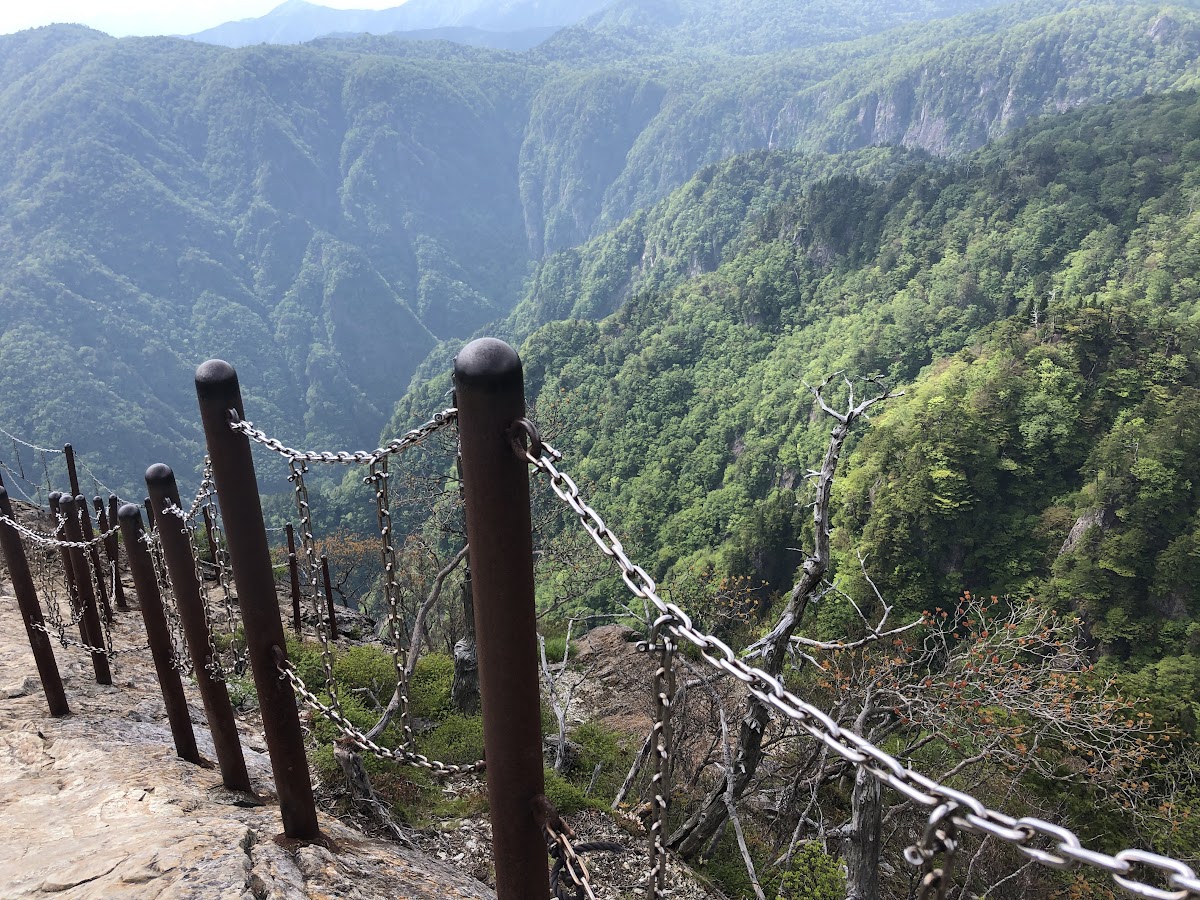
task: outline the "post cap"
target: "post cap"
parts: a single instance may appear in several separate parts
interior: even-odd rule
[[[148,485],[169,485],[175,483],[175,477],[172,469],[167,464],[161,463],[157,463],[149,466],[145,473],[145,480]]]
[[[211,359],[198,366],[195,375],[195,383],[198,396],[202,399],[216,398],[228,395],[238,389],[238,378],[235,368],[229,363],[220,359]]]
[[[127,521],[134,520],[141,525],[141,509],[136,504],[126,503],[121,506],[118,511],[118,519],[123,523]]]
[[[480,338],[468,344],[459,351],[454,362],[455,384],[488,390],[519,388],[523,385],[522,363],[516,351],[506,342],[493,338]]]

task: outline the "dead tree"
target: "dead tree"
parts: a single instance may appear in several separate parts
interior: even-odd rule
[[[843,379],[849,391],[844,412],[829,406],[825,393],[835,374],[811,390],[821,409],[835,421],[820,469],[809,473],[816,481],[816,496],[813,506],[814,550],[803,560],[800,577],[790,593],[787,604],[771,632],[757,646],[762,668],[773,676],[779,676],[788,660],[792,636],[803,619],[809,603],[821,590],[829,567],[830,505],[831,490],[845,442],[856,423],[875,405],[900,394],[887,389],[866,399],[856,400],[853,385],[848,379]],[[697,857],[728,820],[728,798],[735,802],[742,796],[753,779],[763,755],[763,740],[771,715],[768,705],[751,695],[746,713],[741,722],[734,760],[695,811],[670,837],[669,846],[686,858]],[[878,378],[867,379],[871,385],[878,386]]]

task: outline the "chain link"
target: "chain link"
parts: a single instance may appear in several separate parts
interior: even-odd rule
[[[411,726],[407,678],[407,644],[404,638],[399,602],[399,585],[396,580],[396,562],[390,511],[388,459],[384,458],[370,465],[370,473],[363,482],[372,486],[376,502],[377,519],[381,541],[381,559],[384,570],[383,581],[388,611],[388,627],[392,645],[392,658],[397,681],[397,691],[400,703],[400,722],[404,744],[410,748],[414,746],[414,737]]]
[[[340,714],[341,710],[333,667],[333,654],[329,630],[326,625],[327,612],[322,602],[319,571],[316,554],[308,492],[304,476],[308,469],[305,461],[292,458],[288,460],[289,471],[288,480],[293,483],[296,507],[300,522],[300,533],[307,569],[307,578],[310,589],[321,652],[321,658],[325,675],[326,689],[330,697],[332,708]]]
[[[358,749],[379,757],[423,768],[436,774],[445,775],[465,774],[485,770],[485,764],[483,760],[467,765],[454,765],[432,760],[421,754],[404,749],[385,748],[372,741],[342,714],[310,691],[289,660],[277,665],[280,679],[288,681],[297,697],[336,726],[341,734]]]
[[[1193,869],[1182,862],[1141,850],[1124,850],[1113,856],[1083,848],[1078,837],[1065,828],[1033,818],[1016,819],[986,807],[978,800],[916,772],[854,732],[841,728],[829,715],[790,692],[779,679],[742,661],[726,643],[695,628],[689,615],[679,607],[660,598],[654,580],[628,558],[621,543],[591,506],[582,500],[576,483],[555,465],[563,456],[550,445],[541,444],[538,457],[522,448],[524,459],[549,478],[552,490],[578,517],[583,527],[604,554],[614,560],[629,591],[658,609],[670,634],[695,646],[708,664],[739,679],[757,699],[791,719],[840,756],[928,810],[950,803],[956,808],[947,818],[956,829],[991,835],[1014,846],[1037,863],[1059,869],[1070,869],[1080,863],[1107,872],[1116,884],[1133,895],[1154,900],[1183,900],[1200,897],[1200,883]],[[1169,892],[1131,876],[1137,867],[1158,872],[1169,885]],[[1037,837],[1046,840],[1050,851],[1031,845]]]
[[[556,829],[551,823],[547,822],[543,827],[553,848],[551,852],[561,860],[569,878],[577,890],[577,896],[584,896],[590,900],[597,900],[590,883],[590,874],[581,856],[579,856],[566,834]],[[561,893],[556,890],[557,885],[552,885],[552,894],[561,898]]]
[[[43,454],[60,454],[65,452],[61,449],[47,448],[41,447],[26,441],[12,434],[0,426],[0,433],[16,443]]]
[[[36,531],[9,517],[0,514],[0,523],[8,525],[34,542],[43,546],[64,549],[90,549],[96,547],[108,538],[120,532],[119,525],[86,541],[67,541]],[[60,515],[60,524],[66,519]]]
[[[230,427],[255,442],[293,461],[338,464],[370,464],[420,443],[429,436],[457,420],[457,409],[450,407],[436,414],[432,419],[402,436],[373,451],[302,451],[291,448],[257,428],[251,422],[240,419],[235,410],[230,410]]]
[[[654,896],[659,900],[666,897],[666,874],[667,852],[664,840],[671,792],[670,777],[670,766],[673,738],[671,721],[672,711],[672,699],[675,693],[674,655],[677,646],[667,630],[669,623],[668,617],[661,617],[650,626],[651,640],[637,645],[641,652],[659,652],[659,662],[653,675],[653,689],[655,700],[655,717],[652,729],[654,768],[651,783],[654,816],[651,828],[652,845],[650,870],[647,878]]]

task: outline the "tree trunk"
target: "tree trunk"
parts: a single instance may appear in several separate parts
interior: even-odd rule
[[[847,869],[847,900],[879,900],[879,867],[881,846],[882,812],[881,786],[878,780],[863,769],[857,769],[852,796],[852,817],[843,848],[843,856]]]
[[[469,716],[477,714],[480,708],[480,695],[477,651],[475,637],[474,610],[469,567],[468,567],[462,590],[462,599],[465,617],[465,636],[454,645],[454,668],[451,695],[454,708],[463,715]]]
[[[836,421],[820,469],[810,474],[816,476],[816,496],[813,504],[814,550],[804,560],[799,579],[792,589],[788,604],[770,633],[747,650],[746,656],[758,655],[761,659],[761,669],[778,678],[788,659],[788,649],[792,635],[803,619],[809,602],[820,589],[829,565],[830,509],[831,489],[845,441],[857,420],[873,405],[896,395],[887,390],[875,397],[855,403],[852,387],[846,412],[838,412],[828,405],[822,393],[830,378],[812,392],[822,410]],[[752,780],[763,755],[762,745],[766,728],[771,718],[769,706],[751,694],[739,732],[738,746],[732,770],[728,769],[691,817],[669,838],[668,845],[686,859],[695,859],[728,819],[727,799],[739,800]]]

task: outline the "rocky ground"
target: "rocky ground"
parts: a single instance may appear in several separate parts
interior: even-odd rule
[[[331,846],[285,847],[275,841],[281,827],[262,735],[252,713],[240,719],[244,750],[257,798],[226,791],[215,769],[198,767],[176,758],[149,651],[120,654],[113,662],[113,686],[96,685],[88,658],[75,649],[55,648],[72,715],[50,718],[11,587],[0,572],[0,828],[6,851],[0,859],[0,898],[219,898],[223,900],[316,900],[320,898],[489,898],[491,826],[485,815],[447,822],[413,834],[410,847],[369,835],[323,811],[320,825]],[[603,681],[604,673],[626,680],[648,674],[649,660],[634,652],[618,632],[609,631],[584,646],[580,659],[590,678],[578,692],[572,720],[593,715],[636,732],[649,726],[646,705]],[[588,855],[597,900],[623,900],[646,896],[648,836],[633,816],[618,822],[606,814],[590,811],[569,817],[580,841],[612,841],[628,848],[623,852]],[[672,861],[669,871],[672,897],[687,900],[715,897],[684,867]],[[144,642],[140,615],[135,609],[116,614],[114,647],[140,647]],[[207,759],[215,759],[198,696],[185,679],[198,743]],[[449,791],[481,791],[484,785],[467,777],[445,787]]]

